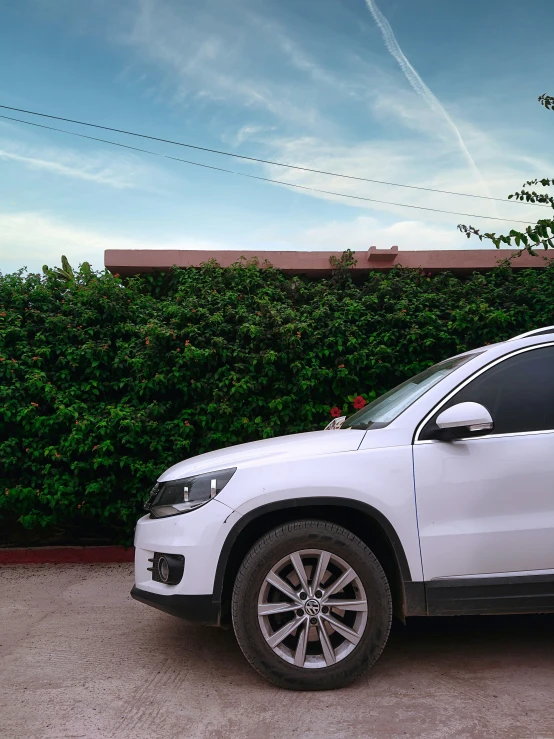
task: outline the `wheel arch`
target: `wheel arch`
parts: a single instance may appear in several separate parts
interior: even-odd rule
[[[365,503],[351,499],[327,497],[309,497],[278,501],[258,507],[243,515],[230,531],[221,550],[214,582],[213,599],[220,605],[222,623],[229,623],[229,604],[235,577],[245,556],[255,542],[276,526],[295,520],[312,518],[342,525],[366,543],[378,559],[386,574],[393,598],[394,614],[400,618],[419,609],[407,600],[413,601],[413,585],[410,571],[404,548],[392,524],[380,511]]]

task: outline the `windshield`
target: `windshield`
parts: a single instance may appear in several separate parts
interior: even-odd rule
[[[381,396],[351,416],[343,423],[341,428],[366,429],[385,427],[394,420],[415,401],[431,388],[456,369],[478,355],[473,353],[446,360],[427,369]]]

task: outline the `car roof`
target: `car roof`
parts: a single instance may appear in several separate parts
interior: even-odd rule
[[[496,342],[464,352],[455,356],[462,356],[474,354],[481,354],[505,346],[511,342],[524,339],[532,339],[536,337],[544,336],[544,341],[550,341],[554,340],[554,325],[537,328],[502,341]],[[522,346],[526,346],[525,342]]]
[[[512,341],[520,339],[527,338],[544,335],[554,334],[554,326],[545,326],[547,327],[538,328],[515,336],[507,341]]]

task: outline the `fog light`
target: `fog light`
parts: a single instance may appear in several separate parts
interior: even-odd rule
[[[167,583],[170,578],[170,569],[169,564],[165,556],[161,556],[158,562],[158,567],[160,578],[162,582]]]
[[[179,583],[183,576],[185,560],[183,555],[164,554],[155,552],[153,557],[149,560],[153,565],[147,569],[152,572],[152,580],[170,585],[175,585]]]

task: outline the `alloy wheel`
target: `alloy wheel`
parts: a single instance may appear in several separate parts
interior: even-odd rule
[[[291,553],[278,561],[267,574],[260,589],[258,599],[258,621],[263,635],[270,648],[283,660],[298,667],[307,668],[324,668],[336,664],[353,651],[361,639],[367,624],[368,606],[366,594],[358,574],[345,560],[327,551],[318,549],[305,549]]]

